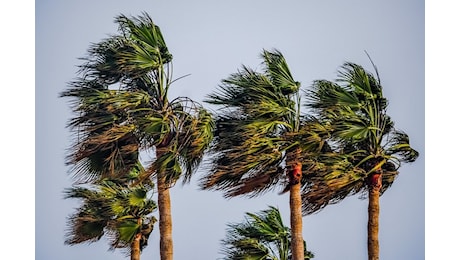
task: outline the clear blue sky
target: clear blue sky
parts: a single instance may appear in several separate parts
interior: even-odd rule
[[[425,259],[425,15],[424,2],[418,0],[360,1],[356,0],[308,1],[235,0],[231,1],[204,0],[188,1],[70,1],[44,0],[35,2],[35,192],[35,254],[36,260],[79,259],[127,259],[118,251],[108,253],[106,240],[88,245],[67,246],[63,244],[66,218],[79,203],[62,199],[62,190],[72,185],[64,159],[71,135],[65,126],[71,115],[67,101],[57,96],[76,75],[77,67],[90,44],[116,32],[115,16],[119,14],[138,15],[145,10],[161,28],[167,44],[174,57],[174,72],[176,77],[192,74],[172,85],[171,96],[186,96],[201,102],[205,95],[215,90],[220,80],[235,72],[243,64],[256,69],[260,63],[259,55],[262,49],[278,48],[285,56],[295,79],[301,82],[304,90],[316,79],[334,79],[338,67],[345,61],[355,62],[371,70],[371,66],[364,51],[368,52],[378,67],[385,94],[390,101],[389,112],[398,128],[409,134],[412,146],[421,153],[416,162],[399,168],[401,173],[393,186],[381,197],[380,240],[381,259]],[[246,212],[258,212],[270,205],[279,207],[285,221],[288,225],[288,195],[267,194],[256,199],[240,198],[225,200],[220,192],[199,191],[195,179],[187,186],[177,185],[172,191],[173,228],[175,259],[219,259],[220,240],[225,237],[226,223],[240,221]],[[303,235],[308,247],[320,260],[339,259],[366,259],[367,201],[351,196],[340,204],[329,206],[318,214],[304,217]],[[149,246],[142,254],[142,259],[158,259],[158,227],[150,237]],[[8,27],[14,21],[6,18],[2,23]],[[10,106],[4,106],[3,112],[11,111]],[[7,46],[22,46],[21,42]],[[20,115],[32,116],[30,111]],[[435,35],[440,32],[432,30]]]

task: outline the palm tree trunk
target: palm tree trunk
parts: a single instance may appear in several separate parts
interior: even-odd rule
[[[171,205],[169,189],[165,182],[165,178],[161,174],[157,174],[158,198],[159,221],[160,239],[160,260],[173,260],[173,250],[172,227]]]
[[[290,193],[290,213],[291,235],[291,242],[292,260],[304,260],[304,246],[302,232],[302,210],[301,189],[301,185],[300,181],[301,177],[301,164],[297,162],[296,167],[293,167],[290,178],[291,178]],[[292,181],[292,179],[296,179],[299,181]]]
[[[381,185],[381,178],[381,174],[375,174],[380,176],[378,176],[379,180],[375,183],[371,183],[369,190],[368,218],[368,260],[379,260],[379,240],[378,236],[379,230],[379,201]]]
[[[141,236],[143,236],[139,233],[137,234],[136,234],[134,239],[131,244],[131,260],[140,260],[140,244]]]
[[[291,233],[292,239],[291,237],[292,246],[291,244],[292,256],[293,256],[292,260],[304,260],[304,249],[302,231],[302,207],[301,202],[300,183],[297,184],[292,185],[290,189],[290,209]]]

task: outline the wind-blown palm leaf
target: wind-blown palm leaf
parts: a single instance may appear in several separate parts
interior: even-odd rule
[[[411,148],[409,142],[409,138],[407,134],[401,131],[393,131],[389,141],[386,144],[386,154],[393,156],[397,156],[398,161],[405,162],[414,162],[418,156],[418,152]]]
[[[117,52],[118,64],[117,64],[122,71],[126,71],[129,73],[136,72],[136,74],[129,76],[134,77],[138,75],[144,75],[152,71],[157,71],[165,64],[171,62],[172,56],[168,50],[159,27],[153,23],[152,19],[145,13],[142,16],[131,18],[121,15],[117,17],[116,21],[120,26],[121,33],[128,37],[129,41],[127,43],[128,48],[123,49]]]
[[[146,75],[161,68],[165,64],[171,62],[172,57],[167,48],[159,27],[153,23],[152,19],[144,12],[141,16],[135,17],[128,17],[124,15],[120,15],[116,17],[115,21],[119,26],[120,35],[115,35],[96,44],[92,44],[88,52],[89,56],[83,59],[87,62],[81,66],[81,70],[86,76],[102,80],[109,85],[118,82],[129,81]],[[160,95],[162,93],[155,93]]]

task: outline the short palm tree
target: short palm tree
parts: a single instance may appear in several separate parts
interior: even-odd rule
[[[184,183],[188,182],[198,167],[213,137],[213,122],[211,114],[199,104],[185,97],[179,97],[171,100],[167,97],[169,88],[174,81],[172,77],[172,56],[169,52],[159,28],[146,13],[140,16],[131,18],[121,15],[116,18],[120,33],[91,46],[86,61],[81,67],[82,77],[71,84],[71,87],[61,95],[76,99],[73,107],[77,115],[69,124],[77,133],[77,137],[68,160],[74,166],[73,170],[82,182],[95,182],[106,177],[125,178],[138,161],[140,152],[154,153],[154,159],[149,162],[138,183],[153,177],[157,179],[160,235],[160,254],[162,260],[173,259],[171,208],[169,190],[181,176]]]
[[[287,260],[292,259],[291,247],[290,246],[291,241],[290,228],[284,225],[279,210],[271,205],[269,209],[256,213],[246,213],[245,221],[240,223],[228,224],[227,235],[222,242],[223,247],[222,252],[227,260],[259,259],[272,260]],[[307,251],[305,246],[304,259],[311,259],[315,256],[311,252]]]
[[[72,198],[82,200],[82,204],[75,214],[68,217],[68,231],[66,235],[65,243],[71,245],[96,242],[104,235],[109,239],[111,249],[121,248],[125,249],[131,260],[139,260],[142,249],[146,247],[149,236],[153,229],[153,226],[156,221],[155,217],[150,215],[156,208],[155,202],[147,197],[148,191],[152,188],[145,185],[138,185],[134,187],[127,187],[115,182],[106,180],[96,185],[91,185],[91,188],[77,187],[70,188],[65,191],[65,198]]]
[[[225,191],[225,196],[232,197],[241,195],[256,196],[280,186],[290,193],[290,207],[293,259],[304,259],[304,254],[302,232],[302,218],[301,187],[307,187],[309,174],[316,164],[310,159],[326,147],[321,133],[326,132],[323,126],[314,122],[311,118],[302,115],[300,109],[300,83],[294,80],[283,55],[277,50],[271,51],[263,50],[261,56],[263,60],[263,72],[257,72],[245,66],[241,70],[224,80],[215,93],[209,95],[205,102],[218,106],[215,140],[212,150],[210,173],[202,178],[201,186],[204,189]]]
[[[341,67],[337,81],[318,80],[313,83],[312,89],[309,93],[308,106],[315,111],[323,124],[330,126],[331,134],[330,143],[348,158],[350,166],[346,172],[340,171],[328,172],[321,181],[312,186],[303,198],[305,214],[310,214],[319,210],[329,204],[336,203],[348,196],[358,193],[367,193],[369,198],[368,243],[368,254],[369,260],[379,259],[378,229],[379,225],[379,198],[393,183],[398,173],[401,163],[414,162],[419,154],[410,146],[408,134],[394,128],[394,123],[387,113],[388,101],[383,94],[383,90],[375,64],[376,77],[359,65],[348,62]]]

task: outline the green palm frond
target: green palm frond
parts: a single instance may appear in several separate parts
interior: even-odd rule
[[[125,39],[122,37],[115,36],[104,40],[96,44],[92,44],[88,50],[88,56],[81,59],[86,60],[84,64],[80,66],[80,70],[79,72],[84,74],[84,79],[96,80],[100,84],[108,85],[113,84],[123,79],[126,75],[122,72],[117,63],[117,53],[120,49],[125,48]]]
[[[305,215],[316,213],[329,205],[337,204],[347,197],[358,194],[362,200],[363,199],[367,198],[367,180],[368,175],[366,171],[360,168],[342,168],[347,165],[350,166],[351,164],[345,161],[341,163],[339,162],[330,167],[337,170],[329,171],[331,170],[326,171],[322,177],[315,178],[311,185],[305,187],[302,197],[302,209]],[[382,178],[382,183],[381,194],[383,194],[394,182],[399,172],[395,170],[395,166],[391,162],[387,162],[382,167],[383,171]],[[340,164],[344,165],[341,168]]]
[[[268,121],[278,118],[279,121],[286,121],[292,114],[296,112],[295,102],[291,99],[290,95],[298,92],[292,92],[292,84],[297,91],[299,83],[293,81],[285,61],[279,52],[271,53],[264,50],[265,63],[263,64],[265,73],[258,73],[245,66],[237,73],[232,74],[226,79],[222,80],[222,84],[215,93],[208,95],[205,101],[211,104],[221,105],[223,108],[229,109],[229,113],[237,112],[242,113],[247,117],[255,116],[259,119],[265,118]],[[272,78],[280,74],[284,78],[277,81]]]
[[[264,70],[264,74],[269,75],[270,80],[275,88],[279,88],[282,94],[285,95],[294,94],[298,92],[300,87],[300,83],[294,80],[287,63],[282,53],[278,50],[270,51],[264,50],[261,56],[264,59],[266,66]]]
[[[307,215],[317,212],[321,210],[328,205],[338,203],[347,197],[356,194],[363,194],[363,192],[366,187],[366,173],[352,169],[346,172],[344,169],[330,170],[328,169],[326,174],[321,178],[319,177],[312,181],[312,184],[304,188],[302,195],[302,209],[304,214]],[[331,168],[335,168],[334,166],[330,166]]]
[[[233,196],[237,194],[244,194],[248,192],[254,192],[253,196],[269,190],[283,177],[283,172],[280,168],[284,155],[279,149],[277,142],[278,137],[271,137],[257,133],[253,130],[241,129],[242,126],[232,124],[240,122],[231,121],[227,123],[220,120],[216,126],[228,125],[228,127],[225,131],[219,132],[216,141],[211,149],[211,153],[216,152],[211,158],[214,163],[210,165],[212,174],[202,179],[202,185],[210,189],[222,189],[227,190],[226,196]],[[234,126],[239,130],[231,130]]]
[[[136,222],[138,221],[130,220],[126,220],[117,225],[117,230],[119,234],[119,239],[125,242],[129,242],[133,241],[135,235],[138,233],[141,226]]]
[[[172,56],[169,52],[163,36],[159,27],[155,24],[151,18],[147,13],[143,12],[141,16],[128,18],[127,16],[121,15],[116,18],[116,22],[120,25],[120,29],[124,35],[128,35],[132,38],[132,42],[136,42],[140,43],[142,47],[148,48],[149,52],[157,54],[162,61],[161,64],[165,64],[170,62],[172,60]]]
[[[107,200],[94,191],[89,189],[76,187],[76,188],[65,189],[64,198],[74,198],[82,200],[83,204],[77,212],[69,216],[67,220],[67,230],[65,236],[65,244],[72,245],[86,242],[90,243],[98,241],[104,234],[104,229],[109,219],[109,214],[106,205]]]
[[[141,207],[145,206],[146,201],[145,201],[148,190],[147,190],[143,187],[136,187],[136,188],[131,190],[128,197],[129,199],[129,205],[132,206],[141,208]]]
[[[386,154],[393,156],[398,156],[398,159],[404,162],[414,162],[418,156],[419,155],[417,151],[412,148],[411,147],[409,143],[409,136],[405,133],[401,131],[394,131],[390,137],[390,139],[387,143],[386,145],[387,149],[386,150]]]
[[[182,130],[178,138],[181,142],[178,151],[180,163],[184,170],[183,175],[183,182],[186,183],[190,181],[192,174],[197,170],[203,159],[205,152],[207,152],[213,140],[214,136],[215,123],[211,113],[201,107],[198,107],[196,112],[193,117],[188,114],[187,119],[181,121],[184,122]]]
[[[337,83],[326,80],[315,80],[312,85],[310,90],[306,91],[307,106],[315,109],[311,112],[316,112],[325,117],[331,117],[340,116],[340,112],[341,113],[345,112],[339,110],[339,106],[347,106],[354,109],[358,109],[360,105],[359,104],[360,101],[356,94],[349,90],[340,86]]]
[[[349,62],[345,62],[342,66],[339,72],[339,78],[336,80],[339,82],[344,82],[347,86],[352,91],[359,95],[364,95],[360,98],[373,99],[384,99],[383,96],[382,88],[380,84],[380,79],[375,77],[369,72],[368,72],[361,66],[357,64]]]
[[[128,17],[124,15],[119,15],[114,21],[119,25],[120,35],[111,37],[91,46],[88,51],[89,57],[85,58],[86,62],[81,68],[81,72],[91,78],[95,78],[108,84],[111,84],[125,80],[138,78],[158,69],[172,60],[172,56],[167,49],[165,42],[159,27],[153,23],[152,19],[145,13],[137,17]]]
[[[101,237],[105,234],[104,229],[106,225],[106,221],[94,219],[89,216],[86,217],[81,215],[72,215],[68,217],[68,222],[73,222],[72,227],[68,229],[65,235],[66,236],[65,243],[67,245],[74,245],[82,243],[91,243],[99,241]]]
[[[189,181],[192,174],[196,171],[212,141],[214,136],[214,121],[211,114],[198,103],[187,98],[181,97],[170,101],[165,109],[161,111],[152,109],[148,112],[149,116],[141,118],[136,122],[140,130],[144,148],[149,149],[153,147],[157,148],[157,157],[150,163],[147,175],[153,176],[160,172],[166,172],[167,183],[174,184],[182,175],[184,183]]]

